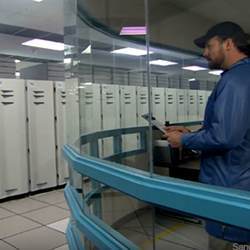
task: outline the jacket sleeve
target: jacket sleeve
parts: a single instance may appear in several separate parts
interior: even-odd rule
[[[225,85],[221,91],[217,95],[216,100],[213,104],[213,113],[210,121],[209,122],[209,126],[197,132],[184,134],[181,139],[183,146],[191,149],[202,150],[202,151],[214,149],[231,149],[239,145],[242,141],[246,132],[249,128],[249,114],[250,110],[249,101],[249,84],[242,84],[237,79],[232,79],[227,81]]]

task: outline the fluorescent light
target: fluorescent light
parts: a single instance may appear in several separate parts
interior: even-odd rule
[[[71,62],[71,58],[65,58],[64,60],[64,64],[70,64]]]
[[[81,83],[81,85],[87,86],[88,85],[92,85],[94,83],[90,82],[84,82],[86,83]]]
[[[149,62],[150,64],[154,65],[165,66],[174,65],[178,64],[178,63],[170,61],[158,59],[159,60],[153,60]]]
[[[18,63],[22,62],[18,59],[13,60],[16,62],[14,63]]]
[[[128,47],[126,48],[119,49],[112,51],[111,52],[111,53],[118,54],[122,54],[135,56],[139,56],[146,55],[147,53],[147,51],[145,50],[137,49]],[[149,54],[151,54],[154,52],[149,52]]]
[[[59,51],[63,51],[64,49],[64,43],[56,42],[47,40],[39,39],[34,39],[27,41],[23,43],[22,44],[22,45],[34,47],[53,50]]]
[[[192,78],[187,80],[190,82],[195,81],[197,80],[194,78]]]
[[[35,2],[42,2],[44,0],[32,0]]]
[[[75,66],[79,64],[81,62],[78,60],[73,60],[73,66]]]
[[[120,35],[146,35],[147,31],[146,26],[133,26],[131,27],[123,27],[120,32]]]
[[[88,46],[88,47],[81,52],[81,54],[91,54],[92,50],[91,45]]]
[[[216,75],[221,75],[222,72],[223,74],[223,70],[212,70],[214,71],[209,71],[209,74]]]
[[[183,67],[181,68],[183,69],[193,71],[198,71],[207,70],[207,68],[202,67],[194,65],[191,66]]]
[[[15,76],[18,77],[20,77],[20,72],[15,72]]]

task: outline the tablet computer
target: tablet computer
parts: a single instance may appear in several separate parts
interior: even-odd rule
[[[157,120],[153,117],[152,117],[151,121],[153,126],[154,126],[163,133],[165,134],[166,132],[164,128],[165,128],[164,124]],[[148,113],[146,114],[141,115],[145,120],[149,121],[149,115]]]

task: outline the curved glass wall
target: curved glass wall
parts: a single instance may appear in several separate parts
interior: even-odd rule
[[[249,192],[198,183],[200,167],[200,150],[177,149],[170,147],[168,142],[162,138],[162,133],[153,126],[153,118],[166,126],[172,125],[185,126],[192,131],[202,129],[206,103],[220,77],[221,72],[209,70],[207,62],[200,51],[192,44],[193,39],[202,34],[212,25],[229,17],[208,18],[209,10],[217,6],[200,1],[87,1],[65,0],[65,51],[66,71],[68,144],[64,149],[70,171],[70,182],[64,193],[71,209],[72,218],[67,235],[72,249],[84,248],[93,249],[215,249],[213,244],[223,244],[229,247],[238,247],[249,244],[246,240],[240,243],[237,233],[241,233],[247,239],[250,226],[246,219],[250,214]],[[218,242],[205,231],[204,224],[208,220],[217,228],[223,229]],[[233,6],[224,6],[222,1],[216,3],[230,10]],[[152,114],[147,120],[141,116],[146,114]],[[240,19],[238,21],[247,28],[247,23]],[[233,235],[234,240],[228,241],[227,235]]]

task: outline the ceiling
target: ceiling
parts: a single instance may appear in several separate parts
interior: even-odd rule
[[[250,33],[250,24],[249,20],[250,12],[250,4],[249,0],[240,0],[238,1],[232,0],[155,0],[149,0],[149,28],[151,41],[158,42],[163,44],[172,45],[186,49],[197,50],[193,44],[193,39],[206,31],[208,28],[216,23],[224,21],[231,21],[239,23],[245,30],[246,32]],[[86,0],[82,1],[79,1],[82,8],[87,8],[88,12],[99,21],[118,31],[124,26],[131,26],[145,25],[145,10],[144,1],[140,0],[108,0],[104,1],[96,0]]]
[[[187,50],[198,51],[192,43],[193,38],[205,32],[208,27],[215,23],[226,20],[231,20],[237,22],[242,25],[245,30],[250,33],[250,21],[247,20],[250,15],[250,4],[249,0],[212,0],[208,1],[204,0],[149,0],[149,9],[150,35],[152,41],[171,46]],[[45,0],[41,3],[30,0],[0,0],[0,54],[28,61],[38,62],[41,61],[63,61],[63,52],[59,52],[43,49],[37,49],[23,46],[22,42],[35,38],[42,38],[55,41],[63,41],[64,19],[64,0]],[[131,25],[145,25],[145,8],[143,0],[89,0],[79,1],[77,2],[99,21],[105,24],[114,30],[119,31],[122,26]],[[111,38],[106,37],[95,32],[92,32],[92,40],[97,53],[99,51],[100,55],[107,50],[111,50],[114,45],[118,47],[123,46],[123,42],[118,42]],[[88,39],[83,29],[83,34],[81,34],[84,46]],[[158,54],[164,55],[163,51],[159,49]],[[175,53],[172,57],[178,56]]]
[[[35,2],[31,0],[0,0],[0,54],[28,61],[59,61],[63,60],[63,53],[44,49],[37,49],[21,45],[22,43],[33,38],[41,38],[56,41],[63,41],[64,14],[63,7],[63,0],[45,0],[42,2]]]

